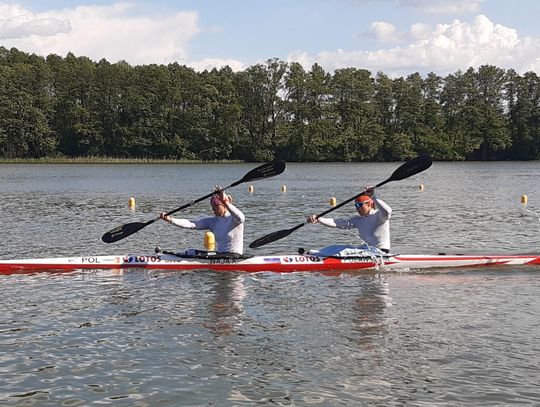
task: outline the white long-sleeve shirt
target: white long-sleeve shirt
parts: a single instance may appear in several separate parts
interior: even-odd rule
[[[390,234],[389,219],[393,210],[383,201],[375,197],[372,197],[376,205],[376,207],[370,211],[369,215],[363,216],[357,215],[347,219],[318,218],[319,223],[331,227],[336,227],[342,229],[352,229],[357,228],[360,238],[369,245],[384,250],[390,250]]]
[[[171,223],[177,226],[184,228],[202,230],[210,230],[214,235],[216,240],[218,252],[231,252],[239,254],[243,254],[243,243],[244,225],[245,217],[243,213],[231,203],[227,204],[228,213],[224,216],[219,216],[207,217],[192,221],[185,219],[179,219],[173,218]]]

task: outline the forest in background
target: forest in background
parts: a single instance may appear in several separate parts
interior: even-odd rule
[[[431,73],[423,77],[417,72],[406,77],[392,78],[382,72],[372,73],[364,69],[346,68],[329,73],[316,63],[308,71],[297,63],[288,63],[275,58],[235,73],[228,67],[201,72],[180,64],[132,66],[125,62],[110,63],[104,59],[96,62],[86,57],[68,54],[64,57],[52,54],[44,57],[0,46],[0,158],[83,157],[103,157],[190,160],[237,160],[256,162],[278,159],[301,162],[328,161],[401,161],[427,152],[436,160],[540,160],[540,79],[534,71],[522,74],[488,65],[456,72],[443,77]]]

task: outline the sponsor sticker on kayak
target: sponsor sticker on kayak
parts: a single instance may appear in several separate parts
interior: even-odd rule
[[[374,263],[374,259],[371,257],[361,257],[357,258],[341,258],[342,263]]]
[[[123,257],[123,263],[136,264],[140,264],[157,263],[162,261],[162,259],[160,255],[153,255],[149,256],[145,255],[128,255]]]
[[[303,263],[301,264],[310,263],[323,263],[323,261],[321,257],[310,255],[306,255],[308,256],[298,256],[282,257],[282,263],[287,264],[296,264]]]
[[[279,257],[265,257],[264,259],[263,257],[263,262],[268,263],[281,263],[281,258]]]
[[[87,257],[75,258],[67,258],[66,261],[67,263],[84,264],[109,265],[107,264],[117,264],[121,263],[121,258],[118,256],[85,256]]]

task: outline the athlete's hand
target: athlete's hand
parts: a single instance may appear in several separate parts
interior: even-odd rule
[[[307,220],[308,223],[318,223],[318,217],[316,215],[312,215],[308,217]]]

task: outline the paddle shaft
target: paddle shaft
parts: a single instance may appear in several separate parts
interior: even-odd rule
[[[317,214],[317,218],[322,217],[327,214],[339,208],[352,201],[365,194],[367,190],[365,190],[360,193],[344,201],[325,211],[318,215]],[[376,185],[374,188],[378,188],[393,180],[390,178]],[[304,224],[307,223],[306,221]]]
[[[252,181],[277,175],[283,171],[285,167],[284,162],[280,161],[267,163],[251,171],[241,179],[221,189],[224,191],[245,182]],[[164,216],[168,216],[187,208],[195,204],[211,197],[217,193],[214,191],[202,197],[201,197],[168,212]],[[158,217],[146,222],[148,225],[161,218]]]
[[[432,158],[426,154],[418,157],[403,164],[397,169],[392,174],[389,178],[378,184],[373,188],[378,188],[391,181],[401,180],[416,174],[428,168],[432,165]],[[297,230],[309,222],[304,222],[289,229],[285,229],[274,232],[253,241],[249,246],[251,248],[256,248],[270,243],[283,238]],[[317,215],[317,218],[321,217],[333,211],[354,200],[360,196],[366,193],[366,189],[360,193]]]
[[[115,228],[107,232],[102,236],[102,240],[106,243],[110,243],[118,241],[123,239],[133,234],[159,220],[161,220],[159,216],[145,222],[135,222],[122,225]],[[210,197],[216,193],[213,192],[202,197],[188,203],[180,207],[166,213],[166,216],[168,216],[179,211],[187,208],[194,204]],[[231,188],[232,184],[229,186],[222,189],[224,190]]]
[[[365,190],[360,193],[342,202],[323,212],[315,216],[318,218],[321,217],[339,208],[352,201],[365,194],[367,190]],[[391,181],[393,180],[390,178],[372,187],[375,188],[373,189],[378,188]],[[304,222],[295,229],[295,230],[306,224],[310,223],[308,222]]]
[[[281,174],[285,168],[285,161],[274,161],[262,165],[250,171],[241,179],[222,189],[225,190],[245,182],[267,178]],[[107,232],[102,236],[102,240],[106,243],[110,243],[118,241],[135,233],[160,219],[160,217],[157,217],[146,222],[137,222],[121,225]],[[166,213],[166,217],[170,215],[187,208],[194,204],[209,198],[217,192],[214,191],[206,195],[181,206]]]
[[[202,197],[196,199],[190,202],[170,211],[164,214],[166,215],[163,216],[169,216],[173,214],[189,207],[195,204],[211,197],[217,193],[214,191]],[[144,227],[149,225],[160,219],[160,217],[155,218],[143,223],[146,226],[142,226]],[[239,184],[241,182],[236,182],[234,183],[221,189],[224,191],[230,188]]]
[[[256,240],[249,245],[250,248],[256,248],[265,245],[274,241],[279,240],[285,237],[309,223],[307,221],[294,226],[293,228],[281,230],[276,232],[274,232]],[[366,193],[365,189],[364,191],[346,200],[327,210],[316,216],[318,218],[323,216],[339,208],[362,195]],[[377,188],[392,180],[389,179],[376,185],[374,188]]]

